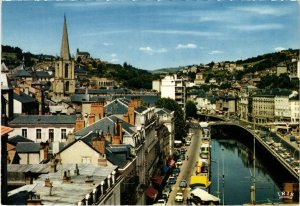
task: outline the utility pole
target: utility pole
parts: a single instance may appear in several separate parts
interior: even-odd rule
[[[222,165],[223,163],[222,171],[223,169],[222,174],[222,186],[223,200],[223,204],[224,206],[225,199],[224,186],[225,182],[224,167],[224,148],[222,148]]]
[[[254,126],[253,141],[253,185],[252,185],[250,190],[251,196],[251,204],[253,205],[255,204],[256,192],[256,181],[255,172],[256,152],[255,148],[256,148],[255,144],[256,140],[255,133],[255,115],[254,117]]]

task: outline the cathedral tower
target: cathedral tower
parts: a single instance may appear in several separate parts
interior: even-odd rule
[[[75,90],[74,65],[74,59],[71,58],[69,48],[68,34],[67,27],[66,18],[64,15],[64,20],[63,31],[61,47],[60,58],[56,61],[55,66],[55,76],[53,84],[53,91],[55,95],[57,98],[61,98],[65,96],[69,96],[73,94],[74,94]]]

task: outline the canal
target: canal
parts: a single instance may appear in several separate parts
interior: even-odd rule
[[[252,184],[253,176],[253,165],[252,150],[243,144],[233,139],[212,139],[211,156],[212,160],[216,160],[211,165],[211,179],[212,183],[210,192],[216,196],[218,196],[218,183],[219,185],[219,195],[222,204],[223,201],[223,187],[225,192],[224,199],[225,204],[238,205],[250,202],[250,188]],[[257,152],[255,173],[256,187],[256,203],[279,202],[278,192],[281,190],[278,182],[273,180],[272,176],[260,161],[261,158]],[[219,184],[218,181],[218,163],[219,165]],[[223,180],[222,175],[224,174],[224,187],[223,186]],[[223,174],[223,167],[225,172]]]

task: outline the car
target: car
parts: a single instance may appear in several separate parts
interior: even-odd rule
[[[252,129],[252,126],[251,125],[247,125],[247,127],[248,129]]]
[[[187,181],[185,180],[181,180],[180,184],[179,185],[180,188],[186,188],[187,186]]]
[[[176,165],[182,165],[183,163],[181,159],[179,159],[176,161]]]
[[[191,142],[190,140],[186,140],[185,145],[188,146],[192,143]]]
[[[172,176],[170,177],[169,178],[167,182],[169,183],[167,184],[175,184],[176,182],[176,178]]]
[[[166,204],[166,200],[164,199],[160,199],[154,204],[152,205],[159,206],[165,206]]]
[[[166,184],[164,188],[164,191],[168,191],[170,193],[172,190],[172,186],[170,184]]]
[[[175,197],[175,201],[178,202],[183,202],[184,197],[183,199],[183,193],[181,192],[177,192]]]
[[[180,158],[181,160],[185,160],[185,155],[182,154],[181,156],[180,154]]]
[[[169,196],[169,192],[165,191],[161,193],[163,194],[161,195],[162,199],[166,200],[167,203],[167,201]]]
[[[171,175],[176,176],[178,176],[180,172],[180,168],[178,167],[176,168],[175,168],[171,171]]]

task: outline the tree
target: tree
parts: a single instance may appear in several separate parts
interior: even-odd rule
[[[171,111],[174,111],[174,117],[175,135],[175,139],[178,140],[182,140],[186,135],[186,129],[185,124],[184,113],[182,109],[176,101],[172,99],[168,98],[160,98],[156,103],[156,107],[161,108],[165,108]]]
[[[186,102],[185,109],[186,107],[186,118],[190,117],[195,118],[197,118],[197,109],[196,105],[193,101],[189,100]]]

